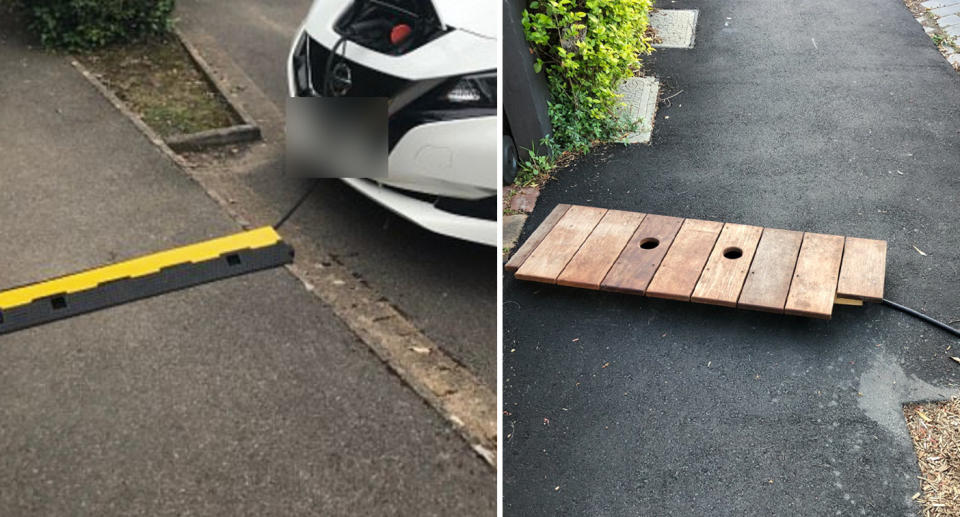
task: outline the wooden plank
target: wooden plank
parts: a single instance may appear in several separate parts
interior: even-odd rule
[[[600,284],[626,245],[645,216],[643,213],[609,210],[564,269],[557,279],[559,285],[592,289],[599,289]]]
[[[761,227],[729,223],[725,223],[690,299],[694,302],[734,307],[735,308],[752,261],[763,230]]]
[[[859,299],[853,299],[840,297],[838,296],[835,300],[835,305],[861,306],[863,306],[864,301]]]
[[[803,232],[766,228],[763,232],[737,304],[738,308],[766,311],[779,313],[783,312],[803,238]]]
[[[570,207],[544,239],[516,271],[515,275],[516,279],[553,283],[599,222],[608,210],[575,205]]]
[[[887,245],[886,241],[848,237],[845,240],[843,256],[837,292],[837,296],[844,298],[857,299],[873,302],[880,302],[883,296]]]
[[[704,266],[724,225],[720,222],[686,219],[645,292],[647,296],[688,301],[699,278]]]
[[[786,314],[830,319],[836,295],[844,243],[844,236],[805,233],[784,310]]]
[[[643,295],[647,287],[672,243],[683,222],[683,218],[648,214],[643,220],[626,246],[601,283],[601,290]]]
[[[515,272],[529,256],[540,244],[570,207],[570,204],[558,204],[516,252],[512,256],[505,266],[506,271]]]

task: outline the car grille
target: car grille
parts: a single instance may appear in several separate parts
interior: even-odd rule
[[[344,58],[342,61],[348,65],[351,71],[352,85],[345,96],[358,97],[382,97],[391,98],[409,86],[410,81],[387,74],[378,71]],[[330,51],[311,38],[308,38],[312,85],[316,91],[322,91],[325,71]]]
[[[413,128],[427,123],[483,116],[497,116],[495,107],[485,108],[450,106],[441,100],[442,94],[450,88],[459,78],[451,77],[392,114],[388,121],[388,150],[392,151],[403,136]],[[343,57],[341,62],[348,64],[351,70],[351,86],[345,95],[349,97],[381,97],[392,98],[414,85],[415,81],[399,78],[362,65]],[[310,81],[309,88],[302,84],[296,84],[298,96],[316,95],[323,90],[324,74],[331,51],[305,34],[304,41],[299,46],[294,61],[295,70],[302,64],[305,47],[309,50]]]

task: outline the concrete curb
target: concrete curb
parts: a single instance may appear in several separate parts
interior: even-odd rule
[[[195,47],[183,34],[180,30],[175,28],[173,32],[180,43],[190,56],[193,61],[200,69],[208,82],[226,102],[230,108],[243,122],[242,124],[183,135],[175,135],[165,139],[172,150],[179,152],[203,150],[210,147],[255,141],[262,138],[261,131],[255,120],[238,104],[233,101],[227,89]]]
[[[241,143],[259,140],[261,136],[259,127],[248,124],[243,124],[222,128],[215,129],[182,135],[176,135],[166,138],[167,145],[176,152],[201,151],[213,147]]]

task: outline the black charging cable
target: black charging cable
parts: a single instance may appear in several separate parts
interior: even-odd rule
[[[320,179],[315,177],[310,187],[292,207],[272,226],[276,231],[287,221],[316,189],[320,183]]]
[[[959,330],[933,318],[917,311],[892,301],[885,298],[882,300],[882,304],[914,317],[939,328],[960,338],[960,330]]]
[[[326,62],[324,72],[322,95],[326,97],[332,96],[333,92],[332,88],[333,80],[332,72],[339,47],[341,53],[340,58],[341,62],[345,58],[346,44],[348,40],[346,35],[338,39],[337,41],[331,49]]]

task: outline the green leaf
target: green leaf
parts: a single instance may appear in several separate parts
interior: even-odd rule
[[[616,87],[622,79],[635,75],[640,57],[651,52],[650,40],[645,34],[652,2],[648,0],[533,0],[522,19],[526,37],[536,55],[534,71],[545,74],[552,96],[547,109],[554,128],[553,148],[558,151],[570,150],[587,151],[594,141],[619,138],[624,132],[624,123],[616,115],[617,94]],[[530,165],[543,166],[538,156]],[[574,51],[569,44],[565,49],[560,41],[573,43]]]

